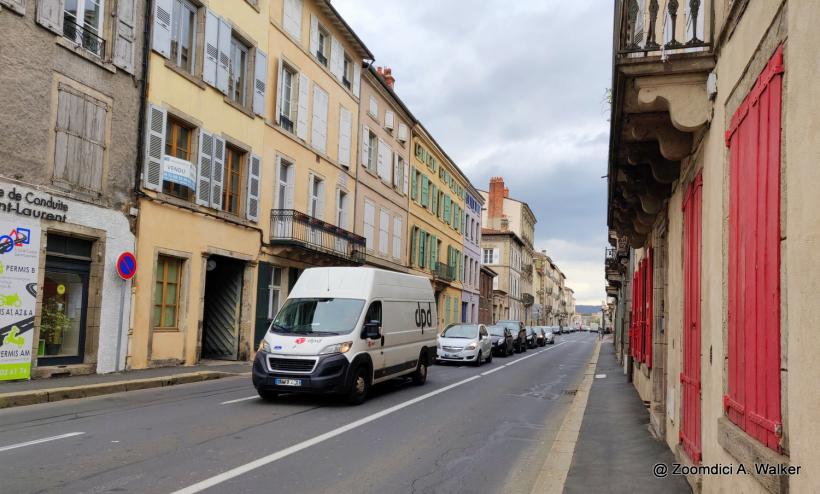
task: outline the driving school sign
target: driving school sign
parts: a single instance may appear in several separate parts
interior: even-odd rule
[[[32,222],[0,219],[0,380],[28,379],[30,376],[33,341],[35,304],[36,302],[40,239],[40,230],[38,225]]]

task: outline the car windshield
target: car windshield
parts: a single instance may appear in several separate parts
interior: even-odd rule
[[[505,330],[504,326],[496,325],[492,326],[488,326],[488,330],[491,335],[498,336],[505,336],[504,331]]]
[[[452,338],[476,339],[479,329],[478,325],[464,325],[460,324],[458,325],[453,325],[449,327],[442,333],[441,337]]]
[[[335,335],[349,333],[353,331],[360,316],[364,305],[364,300],[356,299],[326,298],[301,298],[299,299],[288,299],[276,316],[271,326],[271,332],[279,334],[314,334]]]
[[[516,333],[521,330],[520,329],[519,323],[515,322],[499,322],[499,326],[500,325],[509,329],[514,333]]]

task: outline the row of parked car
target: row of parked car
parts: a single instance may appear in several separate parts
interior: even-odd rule
[[[478,367],[483,363],[492,361],[493,356],[506,357],[515,353],[522,353],[530,349],[555,343],[555,332],[551,326],[525,326],[521,321],[503,320],[493,325],[458,323],[449,325],[438,337],[436,363],[449,362],[470,363]]]

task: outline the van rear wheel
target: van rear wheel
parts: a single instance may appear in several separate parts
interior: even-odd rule
[[[364,402],[367,396],[371,384],[367,366],[363,365],[359,365],[354,370],[352,374],[352,378],[349,389],[346,396],[346,402],[351,405],[358,405]]]
[[[427,375],[428,368],[426,360],[426,355],[422,355],[418,362],[416,371],[412,375],[412,380],[415,385],[423,385],[426,383]]]

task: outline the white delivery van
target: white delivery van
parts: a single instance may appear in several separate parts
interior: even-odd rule
[[[356,404],[363,402],[372,384],[400,376],[409,376],[418,385],[425,384],[428,366],[434,361],[438,331],[434,293],[427,278],[365,267],[324,267],[307,269],[302,273],[260,344],[253,366],[252,379],[260,397],[274,400],[280,392],[327,392],[344,394],[349,402]]]

